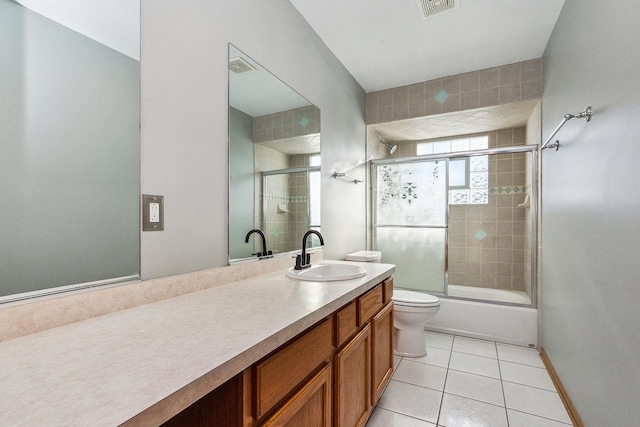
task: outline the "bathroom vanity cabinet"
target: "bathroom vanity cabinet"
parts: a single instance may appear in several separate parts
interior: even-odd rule
[[[388,278],[323,319],[228,381],[165,423],[164,426],[236,426],[243,427],[266,426],[354,427],[364,425],[391,376],[393,365],[393,305],[391,301],[394,279]]]

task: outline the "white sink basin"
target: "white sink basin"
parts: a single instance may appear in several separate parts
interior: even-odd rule
[[[366,270],[360,266],[349,264],[314,264],[309,268],[302,270],[297,270],[293,267],[288,270],[286,274],[289,277],[299,280],[325,282],[326,281],[337,281],[354,279],[366,276]]]

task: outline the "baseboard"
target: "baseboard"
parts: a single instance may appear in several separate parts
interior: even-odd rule
[[[575,427],[584,427],[584,424],[576,408],[573,404],[557,373],[543,347],[540,348],[540,356],[564,405],[572,422]]]

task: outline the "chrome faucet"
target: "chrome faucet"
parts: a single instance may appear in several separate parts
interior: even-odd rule
[[[302,253],[296,256],[296,261],[295,270],[300,270],[305,269],[311,267],[310,258],[310,254],[306,254],[306,247],[307,239],[309,235],[314,234],[318,236],[320,240],[320,244],[324,246],[324,241],[322,236],[319,231],[313,230],[309,230],[304,234],[302,241]]]
[[[245,238],[245,243],[249,243],[249,238],[251,234],[256,233],[260,235],[262,240],[262,252],[258,252],[251,255],[256,255],[259,259],[272,258],[273,256],[273,252],[267,250],[266,237],[263,231],[259,229],[251,229],[247,234]]]

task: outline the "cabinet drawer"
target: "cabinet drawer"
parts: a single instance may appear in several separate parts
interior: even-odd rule
[[[255,385],[255,418],[260,419],[285,397],[294,390],[319,367],[328,359],[332,351],[332,330],[333,326],[332,317],[329,317],[295,339],[289,344],[277,351],[266,359],[256,364],[254,373]]]
[[[353,301],[336,312],[336,347],[339,347],[358,331],[357,312],[356,302]]]
[[[382,282],[383,290],[384,303],[385,305],[391,302],[393,294],[393,277],[389,277]]]
[[[383,288],[381,283],[371,290],[357,299],[358,305],[359,325],[363,325],[365,323],[379,311],[383,306]]]

